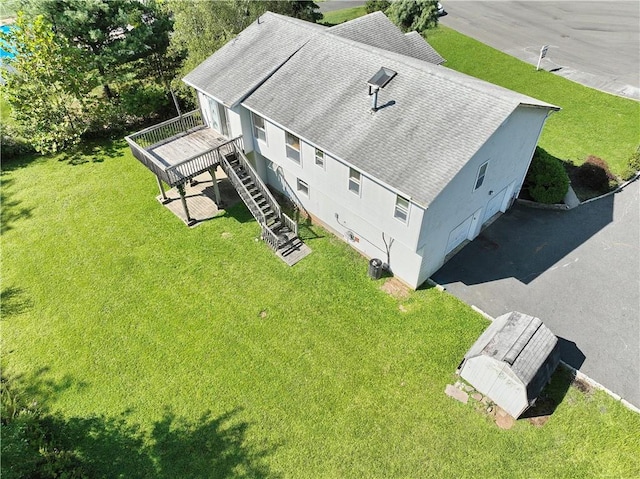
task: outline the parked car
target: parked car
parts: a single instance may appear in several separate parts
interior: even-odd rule
[[[438,16],[442,16],[446,14],[444,8],[440,2],[437,3],[437,8]]]

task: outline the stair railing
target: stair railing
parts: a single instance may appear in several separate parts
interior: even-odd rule
[[[260,191],[276,214],[280,219],[282,215],[280,206],[253,167],[241,150],[235,150],[238,154],[238,159],[241,165],[245,170],[256,186]]]
[[[286,214],[282,213],[281,217],[284,225],[297,236],[298,236],[298,224]]]

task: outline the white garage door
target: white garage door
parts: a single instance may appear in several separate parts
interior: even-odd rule
[[[490,219],[490,218],[501,210],[502,204],[508,187],[507,187],[493,197],[489,202],[483,218],[483,224]]]
[[[468,238],[469,234],[470,227],[472,223],[473,219],[473,214],[462,223],[451,231],[448,242],[447,247],[445,254],[447,254],[457,247],[459,245]]]

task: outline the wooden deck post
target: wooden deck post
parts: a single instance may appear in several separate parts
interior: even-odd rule
[[[162,181],[159,176],[156,175],[156,177],[158,185],[161,195],[162,199],[162,203],[165,204],[169,202],[170,201],[166,195]]]
[[[217,166],[214,166],[209,169],[209,174],[210,172],[213,182],[214,193],[215,197],[217,207],[222,207],[221,202],[221,198],[216,176],[216,170]]]
[[[187,225],[192,226],[195,222],[195,220],[190,217],[189,213],[186,199],[185,194],[185,186],[184,184],[180,184],[176,186],[180,195],[182,204],[186,219],[187,223]]]

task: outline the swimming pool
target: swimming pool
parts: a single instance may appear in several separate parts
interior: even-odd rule
[[[5,50],[4,45],[5,47],[5,42],[0,42],[0,60],[6,58],[14,58],[15,55],[11,51]],[[0,26],[0,31],[3,33],[8,33],[11,29],[12,27],[8,25],[2,25],[4,26]]]

